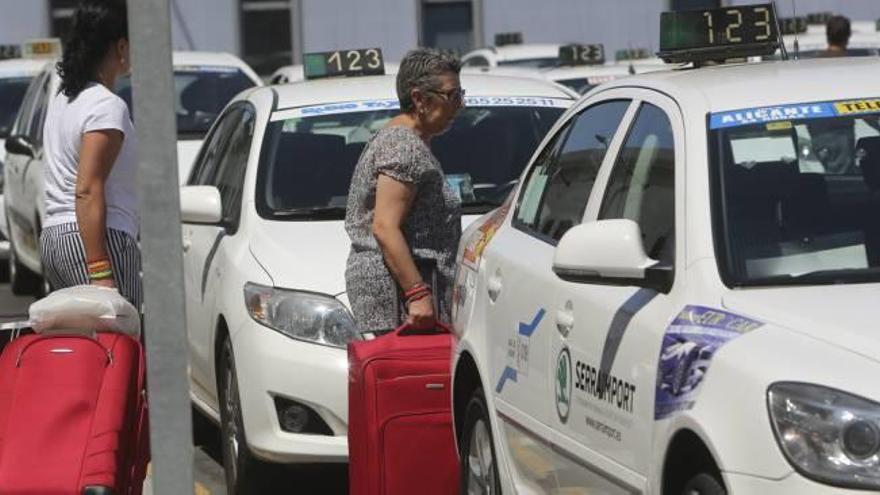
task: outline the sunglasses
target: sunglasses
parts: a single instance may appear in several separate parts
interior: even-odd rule
[[[461,103],[465,97],[466,91],[459,87],[448,91],[428,90],[428,92],[441,96],[448,102],[453,103]]]

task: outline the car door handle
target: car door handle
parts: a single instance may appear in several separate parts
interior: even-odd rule
[[[182,246],[183,252],[188,252],[192,246],[192,241],[189,239],[184,239],[182,242]]]
[[[487,289],[488,295],[491,301],[495,302],[500,295],[503,286],[501,277],[499,272],[488,279],[487,285]]]
[[[568,337],[568,336],[573,328],[575,319],[572,306],[570,302],[568,302],[565,307],[557,310],[556,317],[556,324],[558,332],[564,337]]]

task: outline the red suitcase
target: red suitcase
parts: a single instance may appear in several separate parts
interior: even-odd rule
[[[414,333],[404,326],[375,340],[355,342],[349,345],[349,481],[351,495],[455,495],[459,489],[459,469],[451,416],[450,364],[452,349],[452,336],[447,328],[441,327],[439,333]]]
[[[144,356],[139,342],[125,335],[107,333],[91,337],[26,335],[11,342],[0,356],[0,493],[5,494],[140,495],[149,454],[146,402],[144,396]]]

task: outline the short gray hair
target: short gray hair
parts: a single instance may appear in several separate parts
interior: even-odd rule
[[[428,48],[418,48],[408,52],[400,63],[399,69],[396,80],[396,88],[401,110],[407,113],[414,111],[415,106],[411,96],[411,90],[416,89],[423,91],[438,89],[437,76],[449,73],[460,74],[461,64],[458,58],[453,55]]]

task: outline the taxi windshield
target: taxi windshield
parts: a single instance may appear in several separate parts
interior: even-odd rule
[[[25,93],[32,78],[30,77],[16,77],[12,78],[0,78],[0,138],[4,138],[8,137]]]
[[[381,102],[365,102],[335,105],[343,108],[374,104],[372,109],[315,115],[305,115],[298,110],[294,116],[271,122],[263,145],[257,193],[258,210],[264,218],[281,219],[343,219],[351,178],[356,164],[368,140],[392,118],[399,113],[396,100]],[[479,98],[467,97],[467,107],[461,110],[449,130],[431,140],[432,151],[442,165],[448,181],[461,196],[464,213],[478,214],[488,212],[501,204],[511,190],[534,150],[555,121],[563,113],[566,101],[541,98],[507,99],[538,102],[535,106],[478,106]]]
[[[817,103],[712,114],[710,120],[714,145],[714,190],[716,245],[719,249],[719,263],[727,285],[808,285],[880,282],[880,100]]]
[[[174,92],[178,139],[202,139],[215,119],[230,100],[240,92],[257,84],[236,67],[212,66],[208,67],[174,68]],[[130,78],[121,78],[117,84],[116,91],[132,109],[132,95]]]

